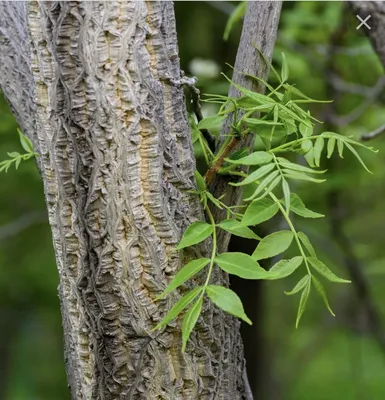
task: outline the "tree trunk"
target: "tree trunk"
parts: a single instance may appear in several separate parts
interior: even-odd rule
[[[187,192],[194,187],[193,173],[195,165],[180,78],[180,73],[173,7],[169,1],[85,2],[0,2],[0,85],[13,110],[21,128],[34,144],[43,181],[59,275],[68,381],[73,399],[242,399],[244,391],[244,360],[238,320],[222,312],[207,301],[184,355],[180,350],[181,333],[179,320],[160,331],[150,332],[180,295],[175,294],[162,301],[154,301],[184,262],[193,256],[192,250],[183,254],[174,249],[187,225],[203,215],[197,197]],[[225,284],[226,278],[218,270],[212,280],[218,284]],[[205,253],[210,249],[204,245],[194,251]]]

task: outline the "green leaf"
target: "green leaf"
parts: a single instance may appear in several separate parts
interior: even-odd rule
[[[332,316],[336,316],[335,315],[331,308],[325,291],[323,286],[319,280],[313,276],[312,277],[312,281],[315,288],[321,297],[326,307]]]
[[[303,137],[309,137],[313,135],[313,126],[309,123],[310,126],[307,125],[303,123],[300,123],[299,126],[300,133],[301,133]]]
[[[278,212],[279,208],[278,204],[274,202],[270,199],[260,199],[262,200],[253,201],[247,208],[241,221],[240,225],[245,226],[252,226],[260,224],[270,219]]]
[[[282,179],[282,188],[284,196],[285,202],[286,212],[289,213],[290,211],[290,196],[291,198],[290,188],[288,182],[284,179]]]
[[[327,158],[330,159],[333,153],[335,148],[336,140],[334,137],[332,137],[328,139],[327,150]]]
[[[245,1],[241,1],[235,8],[230,15],[227,21],[223,37],[223,41],[227,41],[234,26],[244,17],[246,9],[246,6],[247,2]]]
[[[280,165],[284,168],[286,168],[297,172],[301,172],[313,174],[322,174],[326,172],[326,170],[315,170],[299,164],[293,163],[281,157],[277,157],[277,159]]]
[[[252,255],[255,260],[259,260],[273,257],[285,251],[290,245],[292,241],[294,236],[292,231],[287,230],[283,230],[271,234],[263,238],[260,242]]]
[[[346,147],[350,148],[349,149],[352,153],[357,159],[361,164],[367,172],[372,173],[367,167],[365,163],[364,163],[362,159],[356,151],[349,143],[345,143]]]
[[[170,310],[167,314],[158,325],[154,328],[151,330],[153,331],[167,325],[170,322],[176,318],[180,312],[184,310],[198,295],[203,289],[203,287],[196,287],[189,292],[181,298],[178,301]]]
[[[301,265],[303,261],[303,257],[302,256],[298,256],[288,260],[281,260],[274,264],[272,268],[268,271],[271,276],[271,277],[267,279],[280,279],[286,277],[290,275]]]
[[[181,285],[204,268],[211,260],[207,258],[200,258],[191,261],[181,268],[172,280],[167,287],[155,300],[155,301],[166,296],[169,293]]]
[[[311,280],[309,279],[303,288],[301,296],[298,310],[297,314],[296,323],[296,328],[298,328],[299,323],[302,316],[304,312],[308,298],[310,293],[311,285]]]
[[[285,294],[288,295],[293,295],[299,292],[307,285],[311,278],[311,276],[309,275],[305,275],[295,286],[291,291],[287,292],[285,290]]]
[[[240,222],[234,219],[228,219],[221,221],[218,225],[220,228],[236,236],[245,238],[249,239],[253,239],[260,240],[260,237],[254,233],[251,229],[244,225],[241,225]]]
[[[245,201],[249,201],[253,200],[257,197],[262,193],[263,193],[261,197],[259,198],[262,198],[269,194],[278,184],[281,180],[282,178],[280,174],[279,176],[279,171],[274,171],[262,180],[254,192],[251,196],[245,199]],[[262,191],[265,190],[264,192]]]
[[[305,218],[319,218],[324,217],[324,215],[313,211],[307,208],[301,199],[297,194],[292,193],[290,197],[291,211],[300,216],[301,216]]]
[[[206,184],[203,177],[202,176],[199,172],[200,171],[196,170],[194,172],[194,176],[196,181],[197,187],[200,192],[203,192],[207,189]]]
[[[7,152],[7,155],[12,158],[16,158],[20,157],[20,153],[16,152]]]
[[[315,251],[309,239],[306,234],[302,232],[299,232],[297,233],[298,237],[309,253],[312,257],[317,258]]]
[[[265,269],[261,268],[257,262],[250,256],[246,254],[238,252],[230,252],[228,253],[223,253],[215,257],[215,261],[221,269],[230,274],[238,276],[245,279],[265,279],[270,275]]]
[[[258,129],[262,126],[274,126],[272,127],[279,126],[283,126],[283,123],[277,122],[278,121],[265,120],[254,118],[245,118],[242,120],[250,130],[255,131],[255,133],[258,133]],[[276,108],[277,107],[273,108],[276,109]]]
[[[326,265],[316,258],[314,257],[308,257],[308,260],[313,268],[321,275],[331,282],[340,283],[350,283],[351,281],[340,278],[327,268]]]
[[[285,169],[284,169],[281,171],[285,174],[283,175],[289,179],[297,180],[301,180],[308,181],[316,183],[322,183],[326,181],[326,179],[317,179],[309,176],[303,173],[293,171]]]
[[[24,135],[20,130],[21,129],[17,129],[19,136],[20,142],[24,150],[29,153],[33,152],[33,146],[29,138]]]
[[[210,236],[213,232],[213,226],[205,222],[201,221],[196,221],[187,227],[186,231],[185,231],[181,240],[176,249],[179,250],[184,248],[201,242]]]
[[[314,152],[314,162],[317,167],[321,166],[320,165],[320,160],[323,148],[324,148],[324,142],[325,144],[324,138],[320,136],[316,139],[313,152]]]
[[[303,140],[305,141],[301,142],[301,148],[305,153],[305,155],[304,156],[307,162],[311,167],[315,167],[314,160],[314,152],[313,145],[311,141],[312,140]]]
[[[225,161],[226,161],[233,164],[246,165],[258,165],[270,163],[272,161],[273,157],[272,155],[266,152],[262,151],[258,151],[237,160],[230,159],[226,158]]]
[[[193,129],[191,131],[192,142],[193,144],[197,141],[199,140],[201,133],[197,128]]]
[[[207,285],[206,292],[208,296],[213,302],[215,305],[228,313],[237,317],[252,325],[251,320],[247,316],[244,311],[242,303],[237,294],[230,289],[221,286],[215,285]]]
[[[259,168],[255,171],[248,175],[249,176],[242,181],[243,182],[235,183],[231,183],[231,185],[236,186],[243,186],[256,181],[258,180],[270,172],[275,168],[275,164],[271,163],[263,166]]]
[[[222,74],[225,78],[227,80],[231,83],[231,85],[235,87],[239,92],[253,100],[258,104],[264,105],[277,103],[274,100],[266,96],[251,90],[246,89],[240,85],[237,84],[230,79],[224,74],[222,72]]]
[[[182,325],[182,352],[184,352],[186,347],[187,342],[201,312],[203,300],[203,299],[202,295],[191,307],[185,314],[183,318]]]
[[[343,158],[343,146],[344,144],[342,140],[340,138],[338,141],[337,139],[337,144],[338,152],[340,157]]]
[[[282,53],[282,63],[281,76],[282,82],[284,82],[288,80],[289,74],[289,69],[286,57],[284,53]]]
[[[220,129],[221,126],[226,116],[221,116],[215,115],[213,116],[207,117],[201,120],[197,125],[200,130]]]

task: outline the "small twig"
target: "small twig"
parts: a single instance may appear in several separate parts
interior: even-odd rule
[[[205,175],[204,178],[207,185],[210,185],[218,171],[222,166],[224,162],[224,159],[234,150],[238,143],[240,139],[241,138],[237,136],[233,136],[225,148],[220,156],[213,164],[208,170]]]
[[[377,129],[373,131],[366,134],[362,135],[361,140],[366,141],[370,140],[376,137],[385,132],[385,124],[383,125]]]

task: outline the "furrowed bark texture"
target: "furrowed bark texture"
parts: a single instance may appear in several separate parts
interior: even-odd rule
[[[371,28],[362,27],[361,29],[363,29],[369,38],[382,63],[385,69],[385,1],[350,1],[349,3],[354,13],[358,15],[364,20],[370,15],[371,17],[367,22]]]
[[[261,56],[260,51],[265,57],[267,62],[271,62],[275,44],[282,5],[281,1],[250,1],[247,5],[240,42],[234,67],[235,69],[232,79],[234,82],[248,89],[263,93],[266,88],[258,84],[258,82],[245,76],[244,73],[256,76],[263,79],[267,78],[269,70],[269,66]],[[238,187],[228,186],[229,178],[226,176],[217,176],[211,187],[211,191],[218,197],[226,192],[226,203],[233,205],[239,204],[241,197],[242,190]],[[220,233],[220,240],[219,251],[226,251],[231,235],[222,230]],[[225,137],[229,134],[233,116],[229,115],[224,124],[221,133],[221,138],[220,143],[224,141]],[[252,136],[250,135],[240,142],[238,147],[251,147],[253,144]],[[215,209],[215,217],[218,221],[226,218],[224,210]],[[229,96],[238,97],[240,94],[232,85],[229,90]]]
[[[176,294],[158,302],[154,301],[184,261],[175,247],[187,225],[197,218],[204,218],[196,197],[186,192],[194,187],[193,173],[195,166],[182,88],[177,85],[180,74],[172,3],[135,1],[119,2],[31,2],[0,2],[0,84],[23,130],[33,141],[39,154],[39,166],[44,182],[46,200],[59,273],[68,380],[73,399],[241,399],[244,390],[242,376],[244,369],[243,349],[239,333],[239,322],[206,302],[185,354],[181,353],[180,319],[162,331],[150,332],[178,298]],[[224,277],[216,272],[213,283],[224,284]],[[203,247],[199,250],[205,255],[209,247]]]

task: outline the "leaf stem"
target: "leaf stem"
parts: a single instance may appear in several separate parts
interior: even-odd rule
[[[210,261],[209,268],[206,280],[204,284],[204,289],[206,288],[209,283],[214,265],[214,260],[216,255],[217,249],[217,243],[216,224],[214,218],[208,205],[205,210],[209,218],[211,224],[213,228],[213,232],[212,234],[213,240],[212,251]]]
[[[303,258],[309,275],[311,276],[312,274],[310,268],[308,264],[306,255],[304,251],[301,243],[296,230],[288,214],[278,199],[274,194],[270,192],[269,194],[270,196],[278,206],[282,214],[289,226],[293,234],[299,250]]]

